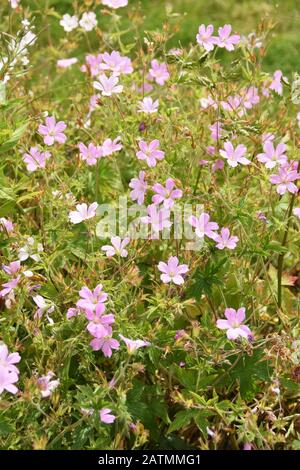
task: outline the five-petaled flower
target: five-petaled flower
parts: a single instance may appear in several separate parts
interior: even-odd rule
[[[174,189],[175,185],[175,181],[171,178],[166,179],[166,186],[164,187],[159,183],[155,183],[152,188],[156,194],[152,197],[152,201],[154,204],[158,204],[162,203],[166,209],[171,209],[174,205],[174,200],[182,197],[182,190],[178,189]]]
[[[98,81],[94,81],[93,84],[94,88],[100,91],[103,97],[104,96],[111,96],[114,94],[118,94],[122,92],[123,90],[123,85],[120,85],[118,76],[114,75],[109,76],[108,78],[105,74],[101,74],[98,78]]]
[[[277,186],[276,190],[278,194],[283,195],[287,191],[294,194],[298,192],[298,187],[293,182],[300,178],[300,173],[298,173],[297,168],[295,169],[293,165],[287,162],[284,166],[279,167],[278,174],[271,174],[269,180],[272,184],[276,184]]]
[[[214,241],[217,242],[216,247],[221,250],[225,248],[231,249],[231,250],[235,249],[236,246],[239,239],[237,236],[230,236],[229,228],[223,227],[220,234],[218,234],[214,237]]]
[[[129,237],[124,238],[123,240],[118,236],[113,236],[115,237],[111,237],[111,241],[112,245],[105,245],[101,247],[102,251],[105,251],[107,257],[112,257],[116,255],[123,257],[127,257],[128,256],[128,252],[125,248],[129,242],[130,241]]]
[[[37,381],[37,385],[42,397],[45,398],[50,396],[54,390],[58,387],[60,383],[59,379],[53,380],[52,380],[55,375],[52,371],[49,371],[46,375],[39,377]]]
[[[99,413],[100,421],[106,424],[110,424],[114,422],[116,418],[112,413],[112,410],[109,408],[104,408],[99,411]]]
[[[213,36],[214,28],[211,24],[206,27],[203,23],[199,27],[198,33],[196,37],[198,44],[202,46],[208,52],[213,50],[214,46],[217,42],[217,37]]]
[[[137,178],[132,178],[129,184],[129,187],[133,189],[130,193],[130,198],[131,196],[132,201],[137,201],[137,205],[141,205],[144,203],[145,195],[146,192],[148,187],[147,183],[145,180],[145,174],[144,170],[139,172],[139,177]]]
[[[126,337],[121,334],[119,334],[119,336],[124,342],[127,348],[128,353],[131,354],[135,353],[139,348],[150,346],[150,342],[138,339],[137,340],[133,340]]]
[[[47,159],[51,158],[51,153],[47,151],[45,152],[41,152],[38,147],[31,147],[28,153],[24,153],[23,158],[24,163],[26,164],[27,168],[28,171],[33,172],[40,168],[45,168]]]
[[[283,165],[287,163],[287,157],[285,154],[287,147],[284,143],[279,143],[275,148],[272,140],[266,140],[263,146],[264,153],[258,154],[257,157],[258,161],[265,164],[265,168],[271,169],[278,165]]]
[[[203,239],[205,235],[206,236],[214,240],[216,240],[215,239],[217,235],[216,230],[220,229],[219,228],[218,224],[210,221],[210,215],[206,213],[202,212],[198,218],[195,216],[190,216],[189,218],[189,222],[192,227],[196,228],[195,232],[198,237]]]
[[[163,160],[164,158],[165,153],[161,150],[159,150],[160,143],[159,140],[155,139],[148,143],[143,140],[140,140],[138,144],[140,149],[136,154],[137,158],[141,160],[146,160],[147,163],[149,167],[155,167],[157,163],[157,160]]]
[[[44,143],[49,146],[52,146],[56,142],[63,144],[67,140],[66,136],[63,132],[66,128],[66,124],[62,121],[56,122],[55,117],[51,116],[50,117],[46,117],[45,121],[45,125],[41,124],[39,125],[38,130],[39,134],[44,137]]]
[[[220,149],[220,155],[227,160],[227,163],[232,167],[236,167],[239,163],[243,165],[248,165],[252,162],[248,159],[244,156],[247,151],[247,149],[244,144],[239,144],[235,149],[230,141],[226,141],[224,144],[224,149]]]
[[[143,112],[141,113],[150,114],[158,112],[159,102],[158,100],[152,101],[154,100],[150,97],[145,97],[143,100],[138,102],[138,112]]]
[[[242,307],[237,310],[230,308],[225,308],[225,314],[226,320],[222,319],[218,319],[216,324],[219,329],[227,330],[226,333],[228,339],[233,340],[237,339],[238,337],[242,337],[247,339],[251,338],[252,334],[251,330],[246,325],[242,325],[245,319],[245,309],[246,308]]]
[[[167,81],[168,80],[170,75],[168,71],[167,64],[163,62],[164,63],[160,63],[155,59],[151,61],[151,67],[149,71],[149,78],[151,79],[155,79],[156,83],[159,85],[163,86],[166,80]]]
[[[184,278],[181,274],[185,274],[189,271],[188,265],[184,264],[179,265],[179,259],[175,256],[171,256],[167,263],[163,262],[159,262],[158,268],[162,273],[160,278],[163,283],[168,283],[172,282],[177,285],[182,285],[184,282]]]
[[[75,224],[81,223],[82,221],[91,219],[91,218],[95,217],[96,213],[96,210],[98,206],[97,202],[93,202],[89,207],[86,203],[78,204],[76,206],[76,211],[71,211],[69,214],[69,218],[72,223]]]

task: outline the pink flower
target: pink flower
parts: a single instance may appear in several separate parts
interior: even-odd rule
[[[55,118],[53,116],[49,117],[46,117],[45,121],[46,125],[39,125],[38,131],[40,135],[44,136],[44,143],[50,146],[57,142],[62,144],[66,142],[66,137],[63,132],[66,128],[66,124],[62,121],[56,122]]]
[[[252,450],[252,444],[250,443],[245,443],[243,447],[244,452],[245,451],[249,451]]]
[[[48,316],[53,312],[55,308],[53,304],[40,295],[33,296],[33,300],[38,307],[34,315],[35,320],[36,319],[40,319],[45,314],[46,317],[49,323],[52,324],[54,323],[52,319]]]
[[[213,25],[208,25],[207,27],[203,24],[199,25],[199,30],[196,39],[199,45],[203,46],[206,51],[212,51],[214,48],[214,46],[217,42],[217,38],[214,36],[212,36],[214,29]]]
[[[111,333],[108,334],[108,335],[102,338],[94,338],[90,343],[90,345],[94,351],[97,351],[101,349],[105,357],[111,357],[112,355],[112,350],[118,350],[120,346],[119,342],[115,339],[111,337]],[[110,330],[107,331],[111,331],[111,328]]]
[[[163,62],[164,63],[160,63],[155,59],[151,61],[151,67],[149,71],[149,77],[155,80],[157,84],[163,86],[165,82],[169,79],[170,75],[168,71],[167,64]]]
[[[100,76],[99,74],[99,81],[94,81],[93,84],[94,88],[100,91],[101,91],[102,96],[112,96],[112,94],[118,94],[122,92],[123,91],[123,87],[122,85],[118,85],[119,81],[118,77],[114,75],[109,76],[108,78],[105,74],[101,74]]]
[[[147,163],[149,167],[155,167],[157,163],[157,160],[163,160],[164,156],[164,152],[158,149],[160,145],[160,144],[159,140],[155,139],[156,140],[152,140],[149,144],[146,142],[142,140],[140,140],[138,144],[140,149],[141,150],[136,153],[137,158],[141,160],[146,160]]]
[[[213,240],[217,243],[216,247],[221,250],[225,248],[231,249],[231,250],[235,249],[236,245],[239,240],[238,237],[234,236],[230,236],[230,234],[229,229],[225,227],[221,229],[221,235],[217,234]]]
[[[6,368],[9,372],[13,372],[17,374],[19,374],[19,369],[13,364],[19,363],[21,359],[19,353],[9,353],[7,346],[4,344],[0,344],[0,367],[2,367]]]
[[[130,239],[127,237],[122,240],[119,236],[113,236],[115,237],[111,237],[111,241],[112,245],[103,245],[101,249],[106,252],[107,257],[112,257],[116,255],[123,257],[127,257],[128,256],[128,252],[125,248],[125,246],[129,243]]]
[[[133,201],[137,201],[138,205],[142,205],[144,202],[145,194],[147,190],[148,185],[144,178],[145,178],[145,172],[140,170],[139,174],[139,178],[132,178],[128,186],[134,190],[130,192],[130,196],[132,200]]]
[[[0,219],[0,232],[2,232],[5,230],[8,234],[13,232],[14,228],[14,226],[13,222],[9,219],[2,217]]]
[[[276,70],[274,73],[272,81],[269,87],[269,89],[270,89],[276,92],[277,94],[282,95],[283,91],[283,86],[281,80],[284,79],[286,80],[286,78],[285,78],[280,70]]]
[[[273,141],[275,139],[275,135],[271,133],[265,133],[263,134],[262,135],[262,144],[266,143],[268,141]]]
[[[21,0],[9,0],[11,7],[11,8],[16,9],[18,7]]]
[[[86,310],[95,311],[97,306],[99,303],[103,303],[107,300],[108,296],[105,292],[102,292],[103,286],[102,284],[98,284],[92,292],[89,288],[85,287],[87,286],[82,287],[80,291],[78,292],[81,298],[78,302],[77,300],[76,306],[81,309]]]
[[[225,24],[224,26],[219,28],[218,30],[219,36],[216,40],[216,42],[217,46],[221,48],[225,48],[229,51],[233,51],[234,49],[234,45],[238,44],[240,41],[240,36],[238,35],[231,35],[232,28],[230,24]]]
[[[89,53],[86,57],[86,65],[81,66],[81,71],[85,72],[89,72],[91,76],[97,76],[103,71],[102,54],[98,54],[97,56],[90,54]]]
[[[21,264],[19,260],[18,261],[14,261],[12,262],[8,265],[2,265],[2,269],[9,275],[12,276],[16,274],[20,269],[21,268]]]
[[[24,153],[23,158],[24,163],[27,165],[27,170],[31,172],[35,171],[39,168],[45,168],[47,159],[51,158],[51,153],[47,151],[45,152],[40,152],[40,150],[36,147],[31,147],[29,153]]]
[[[172,222],[170,220],[170,211],[164,208],[158,209],[155,204],[152,204],[147,207],[148,216],[141,217],[141,222],[147,224],[151,224],[151,236],[154,240],[158,237],[159,231],[161,231],[165,228],[169,228],[172,226]]]
[[[264,153],[258,154],[257,157],[258,161],[265,164],[265,167],[269,169],[273,168],[277,165],[284,165],[287,161],[287,156],[284,154],[287,148],[284,143],[279,143],[275,150],[273,142],[269,139],[263,144]]]
[[[18,276],[18,277],[3,284],[2,283],[2,288],[3,288],[0,292],[0,297],[4,297],[8,295],[15,289],[18,284],[20,280],[21,276]]]
[[[37,385],[40,391],[43,398],[49,397],[52,393],[58,386],[60,382],[57,378],[57,380],[50,380],[56,375],[51,371],[49,371],[47,375],[39,377],[37,381]]]
[[[293,209],[293,214],[300,219],[300,207],[297,207]]]
[[[166,186],[164,187],[159,183],[153,184],[153,189],[156,193],[152,198],[152,202],[155,204],[159,204],[163,202],[165,209],[169,209],[174,206],[174,200],[182,197],[182,191],[178,189],[174,189],[175,185],[175,181],[171,178],[166,179]]]
[[[127,349],[128,353],[131,354],[135,353],[139,348],[150,346],[151,343],[149,342],[138,339],[139,340],[133,340],[125,337],[121,334],[119,334],[119,337],[125,342]]]
[[[118,137],[113,140],[109,138],[104,141],[101,147],[102,149],[102,156],[104,157],[109,156],[116,152],[120,151],[123,147],[121,143],[120,142],[121,137],[118,136]]]
[[[105,308],[104,304],[100,303],[95,306],[96,307],[95,311],[89,310],[85,310],[85,314],[88,320],[90,320],[87,326],[87,330],[88,330],[90,334],[96,338],[100,339],[110,334],[111,330],[107,328],[116,321],[113,314],[103,315]]]
[[[0,365],[0,396],[4,390],[6,390],[11,393],[15,395],[18,391],[18,388],[14,385],[13,384],[17,382],[19,379],[19,377],[17,373],[12,371],[12,372],[9,371],[7,367]]]
[[[106,424],[110,424],[114,422],[116,418],[112,413],[111,415],[112,410],[109,408],[104,408],[99,411],[100,421]]]
[[[226,320],[221,319],[217,320],[217,327],[220,329],[227,330],[226,334],[229,340],[234,340],[240,337],[247,338],[251,337],[252,333],[250,329],[245,325],[241,325],[245,319],[245,308],[243,307],[237,310],[230,308],[225,308],[225,314]]]
[[[181,274],[187,273],[189,269],[187,264],[179,265],[179,259],[175,256],[171,256],[167,263],[163,262],[159,262],[158,267],[159,271],[163,273],[160,278],[163,283],[168,283],[172,282],[177,285],[182,285],[184,282],[184,278]]]
[[[260,98],[258,94],[258,90],[256,87],[252,86],[251,86],[246,89],[244,89],[242,93],[242,97],[243,101],[242,102],[243,106],[247,109],[251,109],[254,105],[258,104],[260,100]]]
[[[118,51],[112,51],[110,55],[108,52],[103,53],[101,58],[102,58],[101,70],[110,70],[114,75],[125,74],[129,74],[133,72],[132,64],[130,58],[125,56],[121,56]]]
[[[227,163],[232,167],[236,167],[239,163],[243,165],[249,165],[251,162],[243,155],[246,153],[247,149],[244,145],[241,144],[236,147],[236,150],[233,146],[231,142],[228,141],[224,143],[224,149],[226,150],[220,150],[220,155],[227,160]]]
[[[80,310],[76,308],[69,308],[66,315],[67,319],[69,319],[75,316],[78,316],[80,312]]]
[[[138,102],[138,106],[139,106],[138,112],[142,112],[148,114],[156,113],[158,110],[159,102],[158,100],[152,101],[154,100],[150,97],[145,97],[143,100]]]
[[[128,0],[102,0],[102,4],[106,6],[110,7],[114,9],[119,9],[117,8],[123,7],[128,5]]]
[[[212,108],[213,109],[217,109],[218,107],[218,106],[217,102],[213,99],[211,95],[208,95],[207,98],[201,98],[200,101],[200,106],[204,109]]]
[[[74,64],[78,62],[78,59],[74,57],[75,58],[62,59],[58,60],[57,63],[57,67],[60,68],[64,68],[62,69],[68,68]]]
[[[87,165],[91,166],[96,164],[98,158],[102,157],[102,150],[100,146],[97,146],[92,143],[89,143],[87,147],[84,143],[80,142],[78,145],[78,147],[80,151],[80,156],[81,160],[86,161]]]
[[[278,194],[283,195],[287,191],[291,193],[297,193],[299,188],[292,182],[299,179],[300,175],[297,170],[287,164],[287,165],[279,167],[278,174],[272,174],[269,179],[272,184],[276,184],[277,186],[276,190]]]
[[[198,218],[194,216],[189,217],[189,222],[192,227],[196,228],[195,232],[198,237],[203,239],[205,235],[206,236],[214,240],[216,240],[215,239],[217,235],[215,232],[219,228],[218,224],[214,222],[210,222],[210,215],[206,213],[202,213]]]
[[[86,203],[78,204],[76,206],[76,211],[73,211],[69,212],[69,218],[72,223],[75,224],[81,223],[82,221],[87,220],[93,218],[96,214],[96,210],[98,206],[97,202],[94,202],[88,207]]]
[[[219,159],[217,160],[216,160],[212,167],[212,171],[215,172],[218,170],[222,170],[224,167],[224,161]]]
[[[217,121],[208,128],[211,130],[211,138],[216,141],[218,141],[220,138],[222,134],[222,127],[221,123]]]

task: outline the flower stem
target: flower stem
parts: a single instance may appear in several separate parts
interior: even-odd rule
[[[283,269],[284,253],[280,253],[278,257],[277,277],[278,293],[278,298],[277,302],[278,304],[278,308],[281,309],[282,303],[282,279]],[[293,194],[291,200],[287,216],[287,222],[282,242],[281,247],[285,247],[287,240],[290,223],[290,220],[294,204],[295,198],[295,194]]]

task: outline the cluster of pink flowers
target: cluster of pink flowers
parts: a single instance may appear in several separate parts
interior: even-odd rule
[[[94,351],[102,350],[105,357],[111,357],[113,349],[119,349],[119,342],[112,337],[112,329],[111,325],[115,322],[114,314],[105,314],[106,308],[105,302],[109,296],[102,290],[103,288],[102,284],[98,284],[93,291],[85,286],[79,291],[80,298],[77,302],[76,306],[80,311],[84,313],[88,321],[87,330],[93,337],[93,340],[89,343]],[[75,315],[68,315],[69,318]]]
[[[92,166],[96,164],[98,159],[109,156],[116,152],[120,151],[123,147],[120,142],[120,138],[119,136],[113,140],[111,138],[105,139],[102,145],[97,145],[90,143],[87,145],[81,142],[78,145],[81,160],[86,161],[87,165]]]
[[[240,36],[231,34],[232,30],[232,26],[228,24],[218,28],[218,36],[213,36],[214,29],[213,25],[208,25],[207,27],[203,24],[199,26],[198,33],[196,37],[198,44],[202,46],[205,50],[209,52],[213,50],[215,46],[226,49],[229,51],[233,51],[235,45],[239,44],[240,40]]]
[[[133,71],[131,60],[127,56],[123,56],[117,51],[114,50],[110,53],[106,52],[95,55],[90,54],[86,56],[86,63],[80,68],[84,72],[88,72],[92,77],[97,76],[104,72],[110,72],[117,76],[123,74],[131,74]]]
[[[198,218],[195,216],[190,216],[189,221],[190,225],[196,229],[195,234],[202,240],[205,236],[216,242],[216,247],[221,250],[225,248],[231,249],[235,249],[236,246],[239,239],[235,236],[231,236],[228,228],[224,227],[221,230],[220,234],[216,232],[219,228],[219,225],[215,222],[210,221],[210,215],[203,212]]]
[[[20,362],[21,358],[19,354],[15,352],[16,353],[9,353],[7,346],[3,342],[0,346],[0,396],[5,390],[15,395],[18,391],[18,388],[14,385],[19,379],[19,369],[14,365]]]

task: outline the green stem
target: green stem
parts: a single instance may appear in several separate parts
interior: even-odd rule
[[[197,176],[196,181],[193,192],[194,197],[195,196],[197,189],[201,174],[202,166],[200,165],[199,167]]]
[[[283,271],[284,253],[281,253],[278,257],[277,277],[278,293],[278,298],[277,302],[278,304],[278,308],[281,309],[282,301],[282,277]],[[283,238],[282,243],[282,247],[285,247],[287,240],[290,223],[290,219],[291,217],[295,199],[295,194],[293,194],[291,199],[290,206],[289,206],[287,218],[288,218]]]

